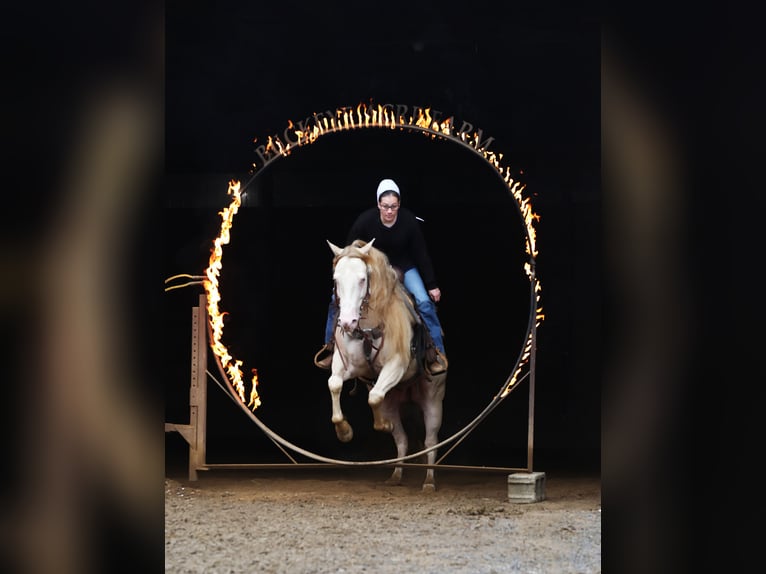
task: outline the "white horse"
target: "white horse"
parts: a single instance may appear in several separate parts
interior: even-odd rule
[[[343,249],[327,241],[334,255],[333,268],[336,301],[339,306],[335,335],[335,347],[328,385],[332,400],[332,420],[339,440],[346,443],[353,438],[353,431],[341,408],[340,396],[344,382],[357,377],[367,382],[369,404],[372,410],[375,430],[392,433],[399,458],[408,454],[408,437],[402,425],[401,408],[404,403],[413,402],[422,410],[425,432],[424,443],[426,450],[438,443],[438,434],[441,424],[446,372],[432,376],[423,366],[422,357],[416,357],[413,348],[414,338],[426,328],[417,314],[412,300],[383,252],[373,247],[374,239],[368,243],[358,240]],[[424,491],[435,491],[434,469],[429,467],[422,487]],[[387,484],[401,484],[403,467],[397,465]],[[427,452],[428,465],[435,464],[436,450]]]

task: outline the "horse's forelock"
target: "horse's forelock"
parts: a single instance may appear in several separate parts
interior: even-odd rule
[[[365,242],[359,240],[355,240],[352,244],[345,246],[333,259],[333,268],[339,260],[345,257],[357,257],[361,259],[367,263],[367,257],[359,248],[365,245]]]
[[[369,252],[365,253],[360,249],[367,243],[357,239],[351,244],[344,247],[333,259],[333,268],[335,267],[340,259],[347,257],[355,257],[360,259],[369,267],[375,268],[381,266],[380,258],[385,256],[382,252],[372,247]]]

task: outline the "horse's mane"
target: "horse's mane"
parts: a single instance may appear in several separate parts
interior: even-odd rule
[[[408,307],[407,303],[409,296],[399,280],[396,272],[383,252],[372,246],[365,255],[358,249],[368,244],[364,241],[358,239],[346,247],[335,257],[333,264],[340,258],[346,256],[353,256],[361,258],[367,265],[369,272],[369,309],[375,312],[380,318],[380,322],[385,332],[386,346],[398,354],[408,355],[410,351],[413,317]]]

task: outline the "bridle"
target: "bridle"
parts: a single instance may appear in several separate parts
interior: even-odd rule
[[[384,332],[383,328],[379,325],[371,328],[362,328],[358,325],[366,318],[365,313],[369,308],[370,288],[370,267],[365,263],[367,273],[366,290],[365,294],[360,303],[359,314],[359,320],[356,328],[350,331],[342,329],[337,322],[334,335],[336,343],[341,351],[340,354],[344,367],[348,367],[345,354],[343,350],[342,338],[337,336],[340,333],[344,333],[353,339],[362,340],[365,358],[370,367],[373,368],[373,362],[379,353],[385,341]],[[337,292],[337,284],[334,280],[333,289],[336,310],[340,308],[340,298]],[[373,342],[377,339],[381,339],[380,345],[376,347]],[[349,257],[354,255],[345,255]]]

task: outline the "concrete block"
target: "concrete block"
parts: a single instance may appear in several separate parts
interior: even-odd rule
[[[508,475],[508,499],[510,502],[523,503],[531,503],[541,501],[545,499],[545,481],[546,477],[544,472],[533,472],[529,473],[516,473]]]

